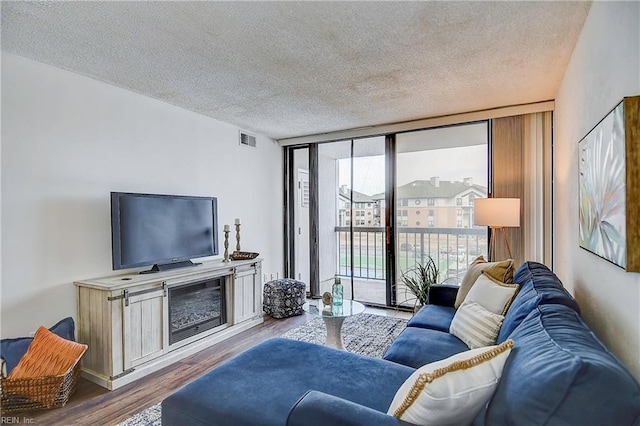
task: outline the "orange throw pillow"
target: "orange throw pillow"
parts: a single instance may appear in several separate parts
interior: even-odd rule
[[[87,349],[87,345],[81,344],[67,340],[53,333],[41,325],[34,334],[34,339],[29,346],[27,351],[16,366],[11,372],[7,378],[12,379],[31,378],[49,376],[56,376],[64,374],[70,370],[79,360]]]

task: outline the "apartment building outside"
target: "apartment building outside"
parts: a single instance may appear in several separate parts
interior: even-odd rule
[[[474,199],[479,198],[487,197],[487,188],[473,183],[473,178],[466,178],[462,181],[450,181],[442,180],[438,177],[433,177],[428,180],[415,180],[397,188],[397,204],[396,217],[398,226],[408,228],[472,228],[474,220]],[[357,191],[351,191],[348,187],[343,185],[339,190],[339,226],[350,226],[352,221],[354,227],[379,227],[384,225],[381,213],[385,207],[384,193],[376,194],[370,196]]]

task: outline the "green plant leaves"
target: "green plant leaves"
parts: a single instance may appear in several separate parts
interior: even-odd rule
[[[405,285],[407,290],[416,297],[416,304],[423,305],[428,304],[429,290],[430,286],[438,282],[439,272],[438,266],[432,258],[429,255],[424,263],[417,263],[415,267],[401,273],[401,283]]]

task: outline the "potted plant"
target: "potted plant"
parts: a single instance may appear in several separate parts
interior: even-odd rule
[[[416,310],[428,303],[430,286],[438,282],[439,270],[438,266],[430,256],[427,256],[425,263],[419,262],[412,268],[401,273],[400,281],[405,287],[406,291],[410,292],[415,297],[415,301],[414,309]]]

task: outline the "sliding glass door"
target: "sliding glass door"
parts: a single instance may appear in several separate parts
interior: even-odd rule
[[[402,275],[432,258],[439,270],[438,282],[459,283],[470,262],[487,251],[487,228],[474,226],[473,199],[488,195],[488,123],[482,122],[384,136],[323,143],[290,150],[288,171],[289,203],[294,203],[295,208],[289,208],[289,255],[290,275],[307,282],[311,297],[318,297],[330,290],[336,276],[340,276],[344,289],[344,297],[372,305],[391,306],[413,306],[415,298],[402,284]]]
[[[439,270],[438,282],[459,283],[471,262],[479,255],[487,252],[487,228],[474,226],[474,199],[488,196],[488,126],[486,122],[455,126],[399,134],[396,138],[395,221],[396,233],[395,255],[396,269],[396,304],[413,306],[416,297],[402,284],[402,274],[411,274],[416,265],[426,263],[431,257]]]
[[[320,292],[329,291],[336,275],[340,277],[345,291],[345,297],[371,304],[387,305],[386,277],[385,234],[383,208],[385,193],[385,165],[384,160],[385,142],[383,137],[342,141],[322,144],[318,148],[318,177],[319,219],[318,246],[320,262]]]

